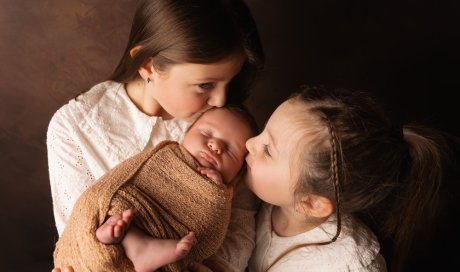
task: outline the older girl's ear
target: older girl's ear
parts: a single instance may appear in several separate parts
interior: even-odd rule
[[[334,207],[332,201],[328,198],[321,196],[315,194],[306,196],[301,200],[300,204],[301,208],[297,210],[305,215],[320,218],[328,217],[333,213]]]
[[[137,54],[142,47],[141,45],[138,45],[134,47],[130,50],[130,54],[131,58],[134,58],[135,54],[136,56]]]
[[[151,58],[149,58],[145,60],[139,68],[138,71],[139,75],[144,79],[149,79],[149,81],[151,81],[153,77],[152,78],[152,73],[156,72],[155,71],[153,67],[153,59]],[[132,58],[139,52],[142,47],[143,46],[140,45],[133,47],[130,51],[131,58]]]

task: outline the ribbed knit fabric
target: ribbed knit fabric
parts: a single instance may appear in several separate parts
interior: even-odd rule
[[[182,271],[192,261],[200,261],[215,253],[223,241],[229,222],[231,207],[231,190],[223,184],[217,184],[196,171],[197,164],[193,157],[178,142],[164,141],[155,148],[143,152],[127,160],[111,170],[92,186],[86,190],[78,200],[72,212],[70,221],[56,245],[54,256],[55,268],[70,264],[77,272],[92,271],[134,271],[132,264],[125,254],[121,244],[113,245],[104,245],[95,238],[95,230],[106,221],[107,217],[129,208],[135,208],[135,216],[132,223],[154,238],[179,239],[190,231],[194,231],[198,242],[184,259],[176,263],[164,267],[163,271]]]

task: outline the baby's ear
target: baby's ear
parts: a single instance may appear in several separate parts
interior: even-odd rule
[[[333,213],[334,207],[332,201],[328,198],[321,196],[312,194],[307,196],[303,197],[300,203],[301,207],[298,211],[305,214],[309,216],[321,218],[327,217]]]

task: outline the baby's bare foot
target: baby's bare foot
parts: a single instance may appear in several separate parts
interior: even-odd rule
[[[153,271],[165,265],[178,261],[187,255],[191,249],[197,242],[194,232],[190,232],[179,240],[165,239],[155,239],[153,238],[143,243],[137,243],[136,248],[127,248],[125,243],[128,241],[124,240],[123,244],[127,255],[133,263],[136,271],[138,272]]]
[[[109,219],[107,219],[105,223],[99,227],[96,231],[96,236],[98,240],[102,243],[106,244],[110,244],[119,243],[123,238],[124,233],[129,226],[133,218],[134,211],[132,209],[128,209],[119,214],[112,215]]]
[[[197,242],[195,235],[193,232],[190,232],[180,240],[179,241],[176,246],[176,250],[177,259],[179,259],[185,256]]]

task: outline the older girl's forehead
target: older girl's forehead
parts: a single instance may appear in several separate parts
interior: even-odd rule
[[[242,55],[236,53],[216,62],[210,63],[201,64],[197,63],[184,63],[176,64],[172,65],[169,69],[170,74],[174,73],[189,79],[192,79],[196,81],[222,81],[227,80],[232,77],[239,72],[246,58]]]

